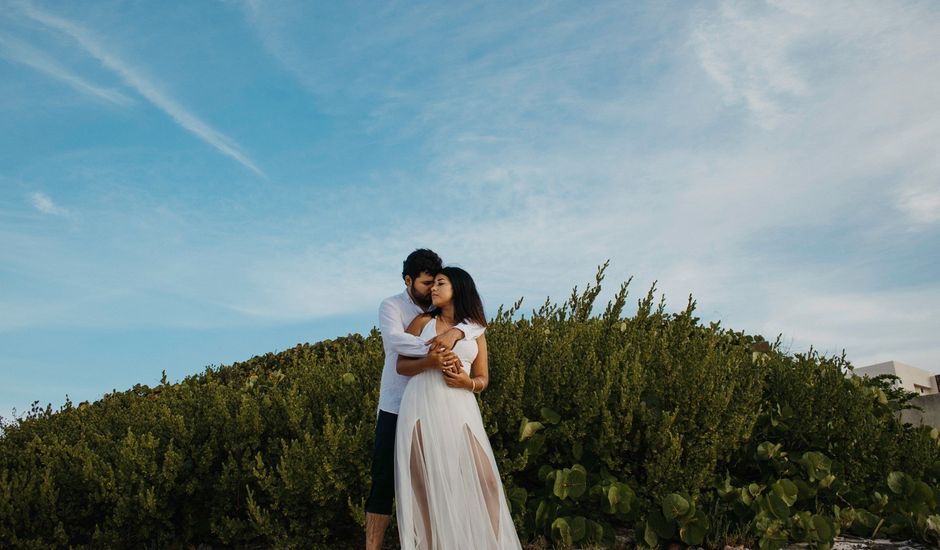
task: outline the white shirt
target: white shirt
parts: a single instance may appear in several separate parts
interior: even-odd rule
[[[405,332],[407,328],[416,317],[426,311],[414,303],[406,290],[400,294],[389,297],[382,301],[379,310],[379,326],[383,342],[385,361],[382,373],[378,409],[391,413],[398,414],[403,393],[410,376],[397,374],[397,360],[399,355],[414,357],[425,357],[429,350],[423,339]],[[461,323],[455,326],[464,333],[466,339],[475,339],[484,333],[485,328],[473,323]]]

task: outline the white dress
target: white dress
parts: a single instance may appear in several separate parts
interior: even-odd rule
[[[427,370],[412,377],[405,387],[397,422],[395,457],[395,476],[397,515],[402,550],[485,550],[522,549],[513,525],[491,448],[474,394],[470,390],[447,387],[441,371]],[[462,339],[453,348],[467,373],[478,352],[476,340]],[[424,340],[436,335],[436,319],[431,319],[420,334]]]

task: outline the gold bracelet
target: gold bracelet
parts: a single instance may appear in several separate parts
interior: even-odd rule
[[[475,378],[471,378],[472,388],[472,393],[476,393],[476,383]]]

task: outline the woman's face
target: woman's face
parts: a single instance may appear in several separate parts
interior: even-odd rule
[[[450,280],[445,274],[438,274],[431,289],[431,300],[434,306],[438,308],[442,308],[451,302],[453,297],[453,291]]]

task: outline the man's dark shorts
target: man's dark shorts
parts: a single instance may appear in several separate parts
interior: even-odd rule
[[[394,492],[394,464],[395,438],[398,415],[380,409],[377,420],[371,472],[372,478],[372,484],[369,496],[366,502],[365,510],[369,513],[391,515]]]

